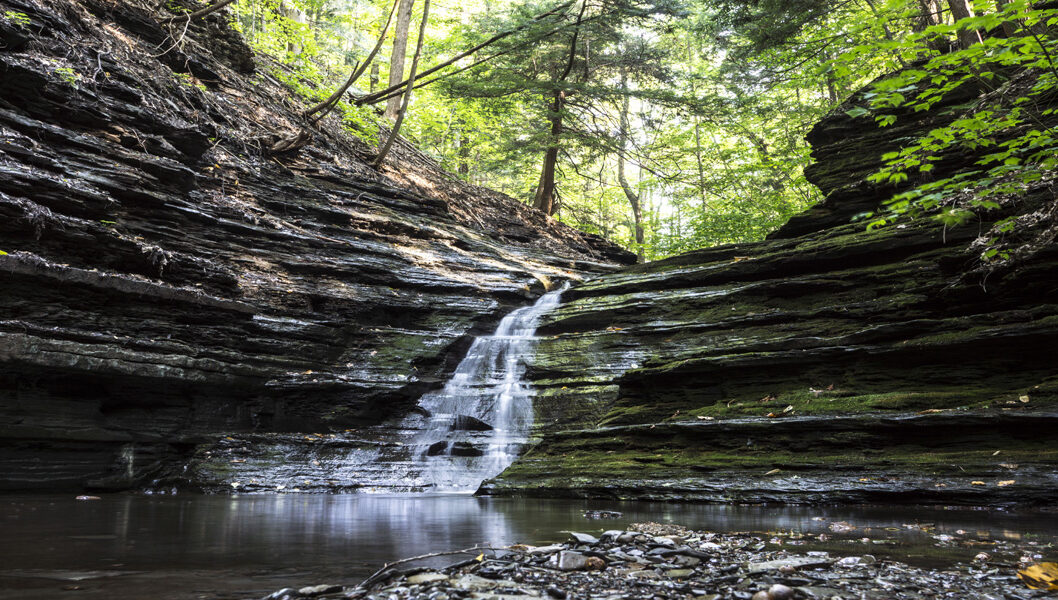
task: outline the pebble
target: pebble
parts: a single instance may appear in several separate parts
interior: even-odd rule
[[[407,583],[411,585],[417,585],[433,583],[448,580],[448,576],[441,573],[433,572],[424,572],[407,577]]]
[[[570,537],[574,540],[580,543],[585,544],[593,545],[599,543],[599,538],[587,534],[575,532],[569,532]]]
[[[310,586],[301,588],[298,591],[298,595],[306,597],[311,597],[342,591],[342,586],[327,584],[321,584],[323,585]]]
[[[586,570],[588,564],[587,557],[577,552],[569,551],[563,551],[558,553],[557,564],[557,569],[564,571]]]
[[[622,513],[617,511],[601,510],[589,510],[584,512],[584,517],[588,519],[615,519],[621,517]]]
[[[774,584],[768,589],[767,593],[769,600],[789,600],[793,597],[794,591],[788,586],[781,584]]]
[[[898,599],[950,598],[1037,598],[1009,573],[992,565],[1012,564],[1020,556],[1032,557],[1040,551],[1026,542],[994,541],[985,558],[934,571],[864,554],[835,559],[823,551],[793,552],[786,544],[768,543],[769,536],[693,532],[670,525],[646,524],[641,528],[630,526],[634,531],[607,531],[586,550],[587,539],[570,533],[571,542],[541,547],[518,545],[479,560],[407,575],[395,570],[366,589],[314,586],[299,589],[285,588],[265,597],[269,600],[470,600],[768,600]]]
[[[652,543],[658,546],[666,548],[676,548],[677,544],[676,541],[671,538],[665,537],[652,537]]]

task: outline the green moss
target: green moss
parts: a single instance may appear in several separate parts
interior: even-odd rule
[[[1009,441],[997,456],[994,447],[947,449],[930,448],[912,444],[876,449],[843,448],[839,451],[814,451],[778,450],[772,447],[748,448],[736,451],[719,451],[701,447],[637,446],[609,450],[608,445],[622,445],[626,441],[613,441],[588,450],[571,444],[560,444],[535,452],[504,472],[504,478],[529,480],[543,476],[564,479],[581,478],[588,480],[613,479],[677,479],[698,473],[740,470],[759,476],[773,469],[801,472],[808,470],[848,472],[884,469],[895,471],[958,475],[962,473],[1004,472],[1000,464],[1039,465],[1058,465],[1058,450],[1046,441],[1024,442],[1012,447]]]

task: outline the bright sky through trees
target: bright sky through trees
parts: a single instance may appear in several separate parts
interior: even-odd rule
[[[901,86],[935,86],[1005,65],[1046,70],[1045,60],[1054,49],[1053,12],[1019,0],[847,0],[843,1],[719,0],[435,0],[430,6],[416,88],[400,132],[459,178],[499,190],[549,211],[561,221],[620,243],[649,260],[708,245],[757,240],[821,198],[801,174],[811,158],[804,136],[816,121],[858,89],[886,73],[927,72]],[[233,5],[239,26],[256,48],[283,63],[274,72],[306,98],[307,107],[328,97],[369,54],[394,7],[390,0],[240,0]],[[404,73],[391,75],[392,26],[379,53],[339,107],[350,130],[376,145],[393,121],[380,115],[387,95],[370,95],[406,78],[425,2],[414,0]],[[865,112],[901,107],[891,94]],[[478,45],[482,48],[435,72],[429,70]],[[390,93],[389,106],[398,105],[404,86]],[[1054,90],[1054,81],[1043,79],[1041,89]],[[931,59],[932,68],[908,69]],[[900,213],[915,202],[891,206]],[[955,15],[971,14],[955,27]]]

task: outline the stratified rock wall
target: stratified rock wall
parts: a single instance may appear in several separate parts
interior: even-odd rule
[[[304,107],[275,77],[283,68],[253,55],[220,14],[189,26],[160,24],[152,3],[102,0],[0,0],[0,418],[0,488],[142,485],[167,474],[202,440],[237,431],[322,431],[375,422],[407,411],[421,393],[442,383],[476,332],[489,330],[502,314],[540,294],[548,284],[629,261],[630,255],[604,242],[563,227],[506,197],[459,183],[408,145],[400,142],[383,174],[366,166],[372,149],[342,130],[333,117],[311,132],[311,143],[296,153],[268,152],[276,140],[295,137],[307,124],[296,115]]]
[[[1001,214],[985,215],[981,222],[946,230],[929,218],[872,230],[849,220],[859,212],[874,210],[895,191],[867,185],[865,178],[880,167],[880,154],[957,116],[956,107],[977,92],[961,88],[933,113],[903,113],[894,128],[877,129],[869,119],[854,119],[838,109],[808,135],[818,162],[806,173],[828,196],[823,203],[794,219],[767,242],[702,250],[597,278],[566,293],[566,301],[540,328],[543,339],[530,374],[540,390],[537,402],[539,444],[484,490],[489,493],[764,502],[891,501],[967,502],[1053,502],[1058,496],[1058,448],[1052,443],[1058,411],[1058,248],[1042,247],[1015,267],[988,273],[971,244]],[[1055,210],[1054,190],[1043,183],[1027,190],[1017,204],[1021,211]],[[953,154],[936,163],[938,178],[973,165],[972,154]]]

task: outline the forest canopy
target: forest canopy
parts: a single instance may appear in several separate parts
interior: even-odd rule
[[[811,160],[805,134],[823,115],[838,108],[885,128],[904,110],[928,110],[947,93],[972,79],[995,91],[1017,72],[1032,71],[1034,81],[1015,98],[992,105],[883,157],[887,166],[872,178],[879,184],[903,182],[928,173],[946,148],[995,146],[972,176],[923,183],[862,218],[872,228],[906,215],[932,211],[948,225],[965,221],[976,211],[999,207],[1001,195],[1043,178],[1055,167],[1053,131],[1032,128],[1036,100],[1054,94],[1058,81],[1055,8],[1025,0],[571,0],[239,0],[225,3],[255,51],[272,57],[268,69],[306,99],[306,114],[318,119],[335,110],[351,132],[382,147],[393,127],[460,179],[502,191],[582,230],[608,238],[650,260],[705,246],[758,240],[821,198],[802,173]],[[870,86],[858,105],[842,105],[852,92]]]

